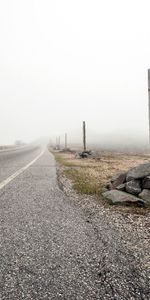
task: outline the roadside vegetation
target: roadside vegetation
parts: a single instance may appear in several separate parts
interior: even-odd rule
[[[136,155],[107,153],[103,152],[98,154],[95,158],[79,159],[75,158],[75,153],[57,152],[54,151],[53,154],[56,160],[63,168],[62,175],[64,175],[72,181],[74,189],[79,193],[84,194],[95,195],[99,195],[102,191],[102,189],[106,183],[110,180],[112,176],[118,172],[127,170],[130,168],[142,163],[149,161],[149,157],[145,155]]]

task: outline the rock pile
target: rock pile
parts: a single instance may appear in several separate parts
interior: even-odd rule
[[[86,158],[95,157],[95,153],[94,152],[90,150],[85,150],[87,151],[81,151],[83,152],[76,153],[75,158]]]
[[[110,182],[105,185],[103,196],[112,204],[133,205],[144,207],[150,206],[150,163],[145,163],[147,164],[142,164],[129,170],[128,172],[124,172],[117,174],[112,178]]]

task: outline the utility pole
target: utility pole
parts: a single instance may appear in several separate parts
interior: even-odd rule
[[[86,150],[86,125],[84,120],[83,122],[83,148],[85,152]]]
[[[58,138],[56,135],[56,149],[57,147],[59,151],[60,149],[60,135]]]
[[[67,150],[67,133],[65,133],[65,150]]]
[[[148,107],[149,121],[149,146],[150,144],[150,69],[148,69],[148,99],[149,97],[148,102]]]
[[[56,136],[56,138],[56,149],[58,145],[57,138]]]
[[[60,149],[60,135],[58,139],[59,147],[59,151]]]

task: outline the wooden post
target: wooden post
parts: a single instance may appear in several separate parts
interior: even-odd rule
[[[56,138],[56,149],[58,145],[57,138],[56,136]]]
[[[58,145],[60,151],[60,135],[58,139],[58,144],[59,146]]]
[[[83,122],[83,148],[85,152],[86,150],[86,125],[84,120]]]
[[[148,107],[149,121],[149,146],[150,144],[150,69],[148,69],[148,99],[149,97],[148,102]]]
[[[67,133],[65,133],[65,150],[67,150]]]

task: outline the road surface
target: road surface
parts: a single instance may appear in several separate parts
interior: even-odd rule
[[[74,199],[68,198],[59,188],[57,183],[55,162],[52,155],[46,149],[43,155],[41,147],[18,153],[8,154],[0,154],[0,180],[1,184],[0,193],[1,228],[0,247],[0,278],[1,300],[8,299],[14,300],[29,299],[27,300],[38,299],[91,300],[98,299],[102,300],[115,299],[119,300],[140,299],[146,300],[150,299],[149,280],[148,267],[142,265],[143,258],[149,254],[149,249],[142,248],[141,242],[138,246],[139,237],[134,236],[128,237],[129,232],[123,229],[120,233],[120,227],[108,211],[100,211],[97,220],[94,216],[89,219],[81,207],[75,204]],[[123,226],[126,227],[126,221],[121,219]],[[15,177],[11,176],[16,173]],[[140,231],[136,232],[140,235]],[[144,246],[144,239],[142,243]]]

